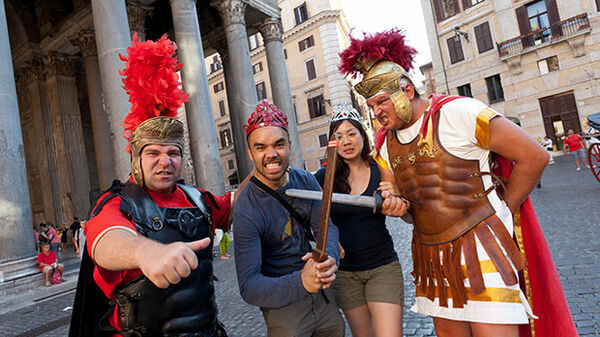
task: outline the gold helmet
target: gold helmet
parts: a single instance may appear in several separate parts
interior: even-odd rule
[[[120,55],[121,59],[126,62],[126,68],[119,72],[123,77],[124,88],[130,96],[131,110],[122,124],[125,128],[123,135],[130,143],[127,149],[131,155],[131,175],[135,183],[141,186],[145,186],[141,163],[141,154],[144,147],[151,144],[177,146],[183,154],[184,142],[184,126],[182,122],[175,118],[178,110],[184,102],[187,102],[189,95],[180,89],[181,83],[177,71],[182,67],[174,56],[177,48],[176,44],[168,39],[165,35],[157,41],[142,41],[134,34],[131,47],[127,48],[127,56]]]
[[[356,76],[362,73],[362,81],[354,86],[355,90],[362,96],[367,99],[384,92],[389,94],[399,118],[408,124],[412,116],[412,108],[408,98],[403,91],[403,81],[408,80],[414,87],[418,94],[424,94],[422,86],[416,85],[408,71],[413,68],[413,60],[416,50],[409,46],[405,45],[405,38],[401,30],[394,29],[372,35],[364,34],[362,41],[350,36],[350,46],[340,54],[342,61],[338,69],[345,75]]]

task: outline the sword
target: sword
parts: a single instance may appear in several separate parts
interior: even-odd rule
[[[381,213],[383,199],[380,191],[375,191],[373,196],[354,195],[339,193],[332,193],[331,202],[356,206],[372,208],[374,213]],[[322,200],[322,191],[295,189],[289,189],[285,191],[286,195],[296,198],[315,200]]]

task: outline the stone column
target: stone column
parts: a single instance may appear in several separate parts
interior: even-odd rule
[[[184,64],[182,71],[184,88],[190,95],[189,101],[186,105],[186,116],[190,137],[192,157],[197,185],[217,194],[223,194],[225,190],[222,170],[220,162],[219,149],[214,121],[204,60],[204,56],[195,1],[191,0],[170,0],[176,40],[178,45],[178,54],[180,62]]]
[[[0,111],[2,111],[2,123],[0,123],[0,157],[0,195],[0,263],[15,260],[29,256],[34,255],[34,248],[32,226],[32,216],[31,212],[24,152],[15,82],[4,2],[0,1],[0,73],[4,75],[0,79]]]
[[[95,152],[95,156],[98,173],[98,181],[101,192],[110,186],[114,178],[112,149],[110,141],[110,136],[109,123],[103,107],[102,98],[102,91],[96,46],[96,43],[93,30],[84,30],[70,41],[78,46],[82,54],[84,61],[85,70],[91,121],[92,126]]]
[[[127,18],[127,14],[124,0],[91,0],[98,59],[100,67],[101,80],[105,110],[109,121],[115,178],[125,181],[130,173],[130,155],[124,151],[128,144],[122,136],[123,129],[120,125],[131,108],[118,71],[124,68],[124,64],[119,58],[119,53],[126,55],[126,49],[130,44],[130,32]]]
[[[255,108],[258,101],[250,57],[249,49],[244,16],[246,3],[241,0],[222,0],[213,4],[219,11],[224,25],[230,61],[230,70],[228,74],[231,78],[233,88],[235,93],[235,97],[233,101],[229,101],[230,106],[235,104],[235,110],[236,114],[230,116],[235,146],[238,171],[238,175],[241,181],[252,171],[254,165],[245,150],[247,146],[247,142],[243,126],[247,121],[251,113]]]
[[[52,136],[52,125],[50,119],[49,105],[45,80],[43,62],[38,58],[34,58],[18,71],[17,85],[21,115],[25,110],[32,120],[31,127],[23,127],[23,134],[28,172],[33,221],[34,224],[50,221],[56,223],[56,219],[62,216],[58,195],[57,174],[54,142]]]
[[[131,35],[132,37],[135,32],[141,40],[145,40],[145,27],[146,19],[152,15],[153,9],[152,7],[139,3],[139,1],[131,0],[127,0],[126,8],[130,30]]]
[[[297,123],[294,111],[290,85],[284,54],[283,45],[283,28],[280,20],[272,18],[267,18],[259,27],[263,39],[266,52],[268,66],[268,70],[274,102],[287,116],[289,125],[288,130],[292,146],[292,151],[290,161],[291,166],[297,168],[303,168],[304,162],[301,149]]]
[[[60,167],[58,167],[63,187],[70,185],[70,189],[63,189],[61,195],[61,202],[63,209],[63,218],[56,221],[67,222],[73,216],[83,218],[87,215],[90,205],[90,182],[79,107],[74,66],[71,59],[64,55],[52,51],[44,59],[48,92],[50,104],[50,110],[56,147],[61,154],[57,156]],[[72,213],[69,214],[70,209],[69,205],[72,205]],[[65,165],[68,170],[63,170]]]

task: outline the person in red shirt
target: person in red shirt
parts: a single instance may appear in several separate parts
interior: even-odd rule
[[[135,34],[127,57],[120,56],[127,64],[123,71],[125,88],[131,96],[132,108],[123,123],[131,157],[131,175],[125,184],[116,181],[108,191],[100,197],[84,228],[86,241],[71,324],[70,336],[89,336],[90,329],[116,336],[177,336],[188,335],[208,337],[222,336],[224,332],[218,322],[213,281],[211,243],[215,227],[227,230],[232,193],[217,197],[208,192],[179,182],[182,170],[183,151],[185,140],[183,123],[175,118],[178,109],[188,96],[181,88],[177,72],[181,67],[171,55],[175,54],[176,45],[164,36],[157,41],[140,41]],[[160,82],[160,88],[151,87]]]
[[[45,275],[45,284],[47,287],[51,286],[51,282],[52,276],[55,269],[59,271],[61,278],[64,270],[63,264],[58,263],[57,257],[54,251],[50,250],[50,243],[42,243],[42,251],[38,255],[37,260],[40,267],[40,271]]]
[[[575,160],[576,170],[579,171],[581,167],[579,160],[583,163],[585,167],[589,169],[586,153],[587,147],[583,139],[580,135],[574,133],[573,129],[568,129],[568,136],[564,140],[563,151],[565,155],[569,152],[572,154]],[[568,145],[568,150],[566,149]]]

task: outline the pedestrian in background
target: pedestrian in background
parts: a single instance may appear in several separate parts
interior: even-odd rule
[[[554,164],[555,162],[553,158],[553,153],[552,155],[553,147],[553,142],[551,138],[547,136],[545,136],[543,140],[541,142],[542,147],[543,147],[547,150],[550,157],[549,162],[549,164]]]
[[[587,162],[587,157],[585,151],[588,149],[583,139],[580,135],[574,133],[573,129],[568,129],[568,136],[564,140],[563,151],[565,155],[570,152],[574,156],[577,171],[581,170],[580,159],[584,166],[589,169]],[[568,150],[566,149],[568,145]]]

